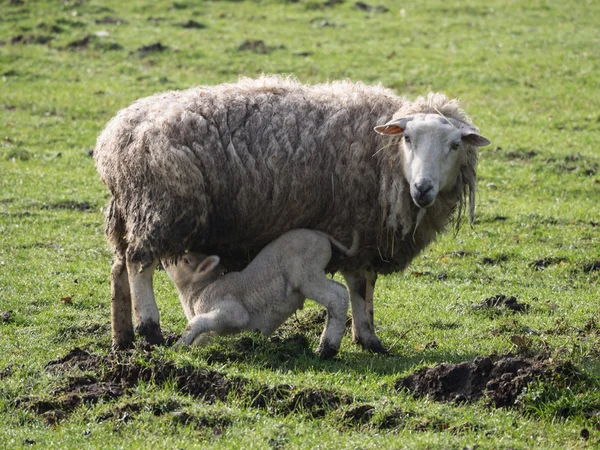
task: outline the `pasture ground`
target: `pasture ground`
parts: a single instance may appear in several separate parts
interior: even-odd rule
[[[64,0],[0,0],[0,424],[0,448],[344,448],[596,448],[600,443],[600,206],[599,139],[600,133],[600,2],[556,0],[430,0],[402,4],[389,0],[136,1]],[[313,354],[324,319],[319,307],[311,305],[270,338],[249,334],[220,338],[201,349],[174,351],[168,346],[149,349],[140,343],[130,352],[110,354],[109,269],[112,260],[103,236],[103,210],[108,198],[89,153],[101,128],[120,109],[138,98],[161,91],[236,80],[239,74],[254,76],[264,72],[293,74],[306,83],[345,78],[383,84],[412,99],[434,89],[458,98],[492,144],[480,152],[477,219],[474,226],[445,234],[404,272],[377,280],[375,311],[378,334],[390,349],[390,355],[374,355],[359,350],[346,335],[338,359],[322,362]],[[171,343],[186,324],[173,287],[163,271],[154,279],[163,328]]]

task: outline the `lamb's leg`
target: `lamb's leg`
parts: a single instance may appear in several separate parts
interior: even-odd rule
[[[153,275],[158,263],[157,259],[152,262],[149,266],[143,267],[141,263],[132,261],[128,252],[127,257],[127,269],[131,295],[136,331],[142,335],[149,344],[160,344],[164,342],[160,328],[159,313],[156,303],[152,283]]]
[[[305,280],[299,288],[300,292],[307,298],[311,299],[324,306],[327,310],[327,318],[325,327],[321,336],[319,345],[316,352],[321,359],[330,359],[338,353],[344,333],[349,301],[347,289],[343,285],[327,278],[324,273]]]
[[[133,335],[132,314],[131,299],[127,268],[124,255],[116,255],[111,271],[111,315],[112,345],[114,350],[121,350],[131,347],[133,342]]]
[[[220,305],[219,309],[195,315],[186,327],[181,337],[174,347],[178,348],[191,345],[198,337],[201,333],[214,332],[217,334],[223,334],[245,329],[249,321],[249,315],[246,309],[240,304],[236,302],[229,302]]]
[[[342,272],[349,288],[352,307],[352,324],[353,338],[354,342],[360,344],[363,349],[378,353],[388,353],[375,333],[374,329],[373,306],[374,285],[377,277],[376,273],[362,270]]]

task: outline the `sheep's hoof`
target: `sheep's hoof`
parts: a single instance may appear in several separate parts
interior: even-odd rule
[[[339,349],[337,349],[329,345],[328,342],[323,342],[325,343],[320,344],[316,351],[316,353],[319,357],[320,359],[325,360],[333,358],[338,353]]]
[[[133,344],[134,338],[133,332],[132,331],[128,333],[119,333],[117,336],[113,335],[112,340],[111,350],[114,352],[121,351],[133,348]]]
[[[378,338],[373,336],[367,340],[358,340],[357,343],[365,350],[374,353],[380,354],[384,354],[384,355],[389,353],[387,349],[386,349]]]
[[[165,343],[164,337],[163,337],[161,332],[160,325],[154,322],[146,322],[148,323],[143,323],[136,327],[136,331],[143,337],[145,341],[151,345],[161,345]]]
[[[380,354],[387,355],[389,352],[387,348],[383,346],[383,345],[379,340],[375,343],[369,348],[367,350],[374,353]]]
[[[113,341],[111,346],[111,350],[113,353],[127,350],[133,348],[133,341],[126,342],[118,341]]]

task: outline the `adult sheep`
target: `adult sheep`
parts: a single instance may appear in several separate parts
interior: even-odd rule
[[[111,307],[113,347],[128,348],[134,339],[132,313],[137,331],[150,343],[162,342],[158,311],[153,292],[152,277],[159,260],[172,261],[189,249],[218,254],[227,269],[242,269],[253,254],[288,230],[299,228],[321,230],[350,246],[352,230],[358,230],[361,248],[353,258],[333,257],[327,270],[341,271],[349,287],[353,320],[353,339],[366,349],[378,352],[385,351],[373,328],[373,291],[377,275],[400,271],[445,228],[454,214],[458,224],[468,202],[469,218],[473,219],[478,146],[489,145],[455,101],[434,93],[411,102],[382,87],[344,81],[310,86],[280,76],[263,76],[257,79],[242,78],[236,83],[169,92],[141,99],[117,113],[99,136],[94,153],[97,168],[111,195],[106,218],[106,234],[115,254],[111,275]]]

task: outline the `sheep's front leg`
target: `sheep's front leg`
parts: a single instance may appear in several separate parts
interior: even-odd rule
[[[128,278],[132,300],[133,312],[136,330],[149,344],[160,344],[164,342],[160,328],[159,313],[156,303],[152,285],[153,275],[159,260],[154,260],[149,266],[144,267],[138,262],[133,262],[127,254],[127,266]]]
[[[373,306],[374,288],[377,277],[376,273],[363,270],[354,271],[342,272],[350,291],[350,297],[352,308],[352,329],[354,342],[360,344],[363,349],[378,353],[388,353],[375,333],[373,311]]]
[[[118,350],[126,349],[131,347],[133,343],[133,336],[132,311],[130,289],[126,264],[124,256],[117,255],[113,264],[111,271],[111,319],[112,343],[113,349]]]

